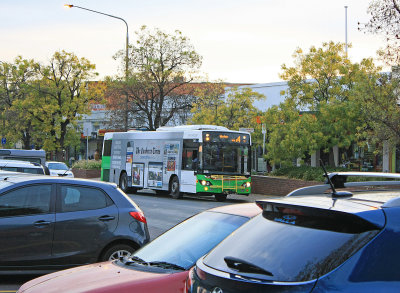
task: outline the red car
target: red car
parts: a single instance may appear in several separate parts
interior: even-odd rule
[[[130,258],[126,259],[83,266],[46,275],[27,282],[17,292],[35,293],[66,292],[70,293],[75,292],[116,292],[120,293],[127,292],[144,292],[148,293],[155,292],[184,292],[185,282],[189,271],[200,257],[207,253],[236,229],[261,212],[260,208],[253,203],[224,206],[202,212],[182,222],[166,232],[133,254]]]

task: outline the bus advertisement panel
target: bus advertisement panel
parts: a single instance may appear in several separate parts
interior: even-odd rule
[[[251,191],[250,165],[251,161],[251,139],[250,134],[245,132],[231,131],[224,127],[204,125],[187,125],[189,126],[165,127],[160,128],[156,131],[137,131],[106,133],[104,139],[102,166],[102,180],[117,183],[122,190],[134,192],[139,189],[147,188],[152,189],[159,193],[168,193],[174,198],[179,198],[184,193],[200,195],[214,195],[217,200],[224,201],[229,193],[235,193],[248,195]]]

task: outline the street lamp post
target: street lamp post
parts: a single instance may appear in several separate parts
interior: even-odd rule
[[[90,9],[70,4],[65,4],[64,6],[68,8],[77,8],[99,14],[118,19],[124,22],[126,26],[126,44],[125,65],[125,76],[127,82],[128,80],[128,58],[129,42],[128,25],[126,21],[123,18],[108,14]],[[128,97],[126,97],[126,101],[125,110],[126,111],[124,119],[125,128],[126,132],[128,128],[128,111],[127,107],[128,101]]]

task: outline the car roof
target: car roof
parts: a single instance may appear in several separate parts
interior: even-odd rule
[[[28,161],[10,160],[6,160],[0,159],[0,167],[23,167],[38,168],[42,168],[42,166],[40,164],[36,164]]]
[[[259,206],[258,206],[254,203],[242,203],[244,204],[240,204],[226,205],[214,208],[208,210],[206,211],[230,214],[251,218],[257,215],[262,211]]]
[[[48,176],[44,175],[32,175],[32,174],[20,176],[16,174],[11,176],[6,175],[8,174],[2,175],[0,172],[0,179],[14,184],[21,183],[64,183],[82,185],[97,186],[102,187],[111,186],[117,189],[117,185],[114,183],[107,182],[95,180],[75,178],[57,177]],[[22,174],[21,172],[17,174]]]
[[[350,192],[343,193],[336,197],[337,193],[333,192],[330,184],[328,180],[324,184],[305,187],[297,189],[286,195],[287,197],[308,196],[327,196],[331,198],[345,198],[349,201],[357,202],[377,208],[384,207],[400,207],[400,174],[394,173],[362,172],[334,172],[327,175],[333,186],[333,188],[345,190]],[[348,182],[349,178],[359,177],[362,180],[355,182]],[[373,178],[373,181],[362,181],[363,180],[369,180]]]

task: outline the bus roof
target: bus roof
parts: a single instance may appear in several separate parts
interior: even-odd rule
[[[229,129],[225,127],[221,126],[209,125],[179,125],[181,126],[176,126],[168,127],[166,126],[158,128],[157,129],[156,131],[176,131],[195,130],[212,130],[229,131]]]

